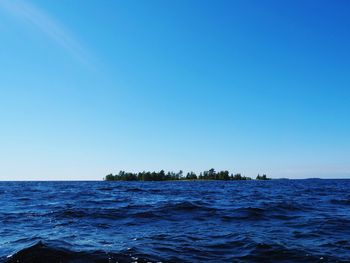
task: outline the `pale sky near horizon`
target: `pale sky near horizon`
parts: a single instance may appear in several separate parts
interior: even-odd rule
[[[213,168],[254,177],[259,173],[274,177],[304,178],[309,177],[338,178],[350,177],[350,51],[350,1],[255,0],[219,1],[195,0],[163,1],[136,1],[0,0],[0,180],[94,180],[119,171],[166,170],[202,171]]]

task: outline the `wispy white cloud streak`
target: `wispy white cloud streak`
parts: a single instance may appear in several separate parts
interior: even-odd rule
[[[0,8],[4,10],[11,15],[23,21],[27,24],[31,25],[35,27],[44,33],[44,34],[66,50],[71,55],[87,66],[91,66],[89,61],[87,52],[75,37],[64,27],[57,21],[45,11],[36,6],[31,3],[20,0],[0,0]]]

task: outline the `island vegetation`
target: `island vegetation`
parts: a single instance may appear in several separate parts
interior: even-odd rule
[[[147,172],[145,171],[136,173],[121,171],[117,174],[109,174],[104,177],[104,180],[109,181],[163,181],[198,180],[223,180],[227,181],[232,180],[252,180],[251,177],[242,176],[240,173],[234,174],[226,170],[216,172],[213,168],[207,171],[204,171],[198,174],[191,172],[184,174],[182,170],[176,173],[174,172],[166,172],[162,170],[158,172]],[[256,176],[256,180],[269,180],[265,174]]]

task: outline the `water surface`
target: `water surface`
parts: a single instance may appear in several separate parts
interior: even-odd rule
[[[0,182],[0,262],[32,261],[40,258],[43,262],[60,258],[65,262],[256,262],[350,262],[350,180],[273,180],[269,181],[226,181],[157,182]]]

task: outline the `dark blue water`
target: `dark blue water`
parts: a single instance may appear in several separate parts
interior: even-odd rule
[[[270,181],[219,181],[185,182],[0,182],[0,262],[7,262],[350,262],[350,180],[274,180]]]

